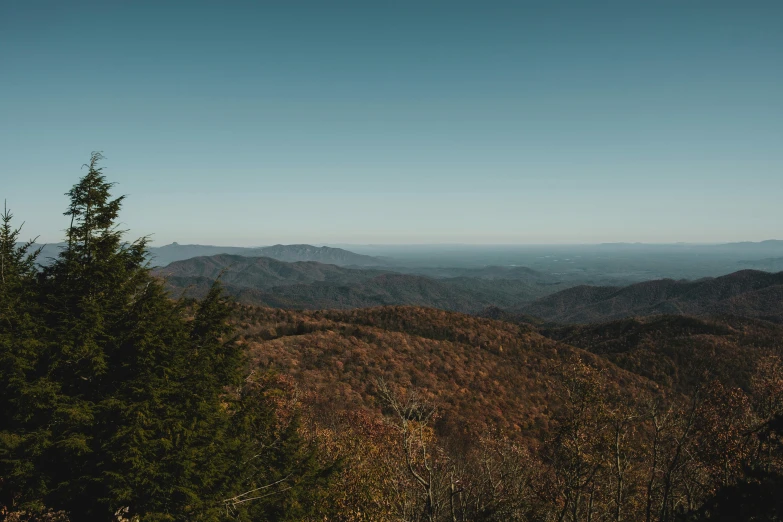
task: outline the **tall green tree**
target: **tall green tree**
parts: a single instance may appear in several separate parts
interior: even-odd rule
[[[18,388],[25,378],[26,361],[19,348],[21,322],[30,305],[27,283],[33,272],[34,255],[28,252],[32,244],[17,245],[20,229],[14,229],[12,225],[13,216],[6,207],[0,218],[0,289],[0,424],[0,429],[7,428],[13,414],[12,408],[18,393]]]
[[[23,244],[18,243],[21,229],[12,226],[13,214],[5,207],[0,219],[0,470],[0,505],[12,505],[19,500],[18,491],[35,491],[39,489],[33,478],[31,462],[24,457],[32,453],[38,445],[35,437],[22,429],[29,419],[48,405],[46,390],[36,388],[34,374],[41,345],[40,339],[43,329],[36,294],[36,261],[41,249],[34,249],[34,240]]]
[[[0,439],[0,498],[6,506],[49,508],[66,511],[73,520],[112,520],[117,512],[146,521],[219,520],[227,516],[224,500],[244,491],[248,483],[258,484],[287,470],[296,470],[300,502],[321,476],[307,471],[315,465],[293,428],[283,435],[279,453],[265,455],[264,476],[250,473],[241,463],[274,428],[272,421],[248,423],[248,414],[263,405],[250,406],[243,389],[241,352],[228,327],[229,306],[216,283],[205,299],[192,306],[171,299],[149,269],[146,237],[127,243],[117,223],[124,197],[112,197],[113,184],[107,181],[100,166],[101,154],[93,153],[85,174],[69,192],[67,244],[54,262],[37,274],[26,247],[14,247],[16,236],[7,213],[0,236],[0,274],[8,280],[0,288],[4,313],[0,334],[0,358],[14,362],[2,371],[14,392],[5,394],[0,405],[13,421],[3,425]],[[293,498],[289,493],[262,504],[282,506]],[[26,331],[19,328],[23,312],[33,319]]]
[[[78,518],[104,518],[121,509],[150,520],[196,519],[207,515],[229,480],[221,471],[227,441],[220,436],[228,424],[228,413],[221,403],[225,387],[239,383],[240,363],[238,347],[224,341],[227,311],[217,286],[196,310],[194,320],[187,320],[186,309],[169,299],[159,282],[149,274],[145,237],[127,244],[116,224],[124,197],[114,197],[99,165],[102,155],[93,153],[86,174],[69,192],[67,245],[56,261],[44,271],[44,295],[50,338],[46,351],[46,377],[57,383],[59,392],[48,431],[51,440],[44,461],[58,463],[45,470],[49,488],[45,504],[66,510]]]
[[[34,358],[34,352],[29,344],[33,334],[35,302],[34,293],[35,263],[39,250],[33,251],[34,241],[23,244],[18,243],[21,228],[13,228],[12,223],[13,216],[6,206],[0,218],[0,424],[0,429],[4,428],[15,416],[20,393]]]
[[[58,394],[51,409],[51,418],[38,428],[48,439],[47,450],[41,456],[38,468],[42,471],[48,486],[46,501],[48,505],[66,508],[82,516],[99,517],[111,509],[111,483],[103,476],[110,468],[111,454],[104,449],[105,438],[119,427],[116,410],[123,410],[124,402],[119,390],[125,382],[117,373],[126,333],[124,320],[145,296],[142,291],[150,279],[145,260],[145,238],[126,245],[122,240],[123,232],[115,227],[123,197],[111,198],[111,184],[106,181],[98,164],[103,156],[94,152],[88,165],[88,172],[68,193],[70,204],[65,214],[71,220],[66,233],[67,245],[53,263],[43,271],[41,292],[48,332],[46,345],[42,354],[42,378],[54,384]]]

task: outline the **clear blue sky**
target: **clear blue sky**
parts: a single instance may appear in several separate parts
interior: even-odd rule
[[[250,245],[281,243],[587,243],[609,241],[721,241],[783,238],[783,2],[580,2],[571,6],[557,2],[311,1],[292,0],[239,2],[0,0],[0,192],[30,235],[56,242],[65,226],[66,193],[92,150],[104,151],[106,174],[128,197],[122,220],[133,236],[153,234],[155,245],[169,242]]]

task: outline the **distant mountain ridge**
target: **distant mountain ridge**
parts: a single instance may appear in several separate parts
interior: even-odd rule
[[[744,270],[716,278],[706,278],[694,281],[678,281],[667,279],[649,281],[622,287],[608,287],[578,286],[544,297],[517,310],[521,313],[560,323],[593,323],[620,319],[635,316],[645,316],[665,314],[702,316],[727,314],[783,322],[783,272],[771,273],[753,270]]]
[[[773,257],[757,260],[744,260],[737,263],[744,268],[748,268],[772,272],[776,272],[783,271],[783,257]]]
[[[161,247],[148,247],[150,261],[153,266],[163,267],[173,262],[199,257],[223,254],[238,255],[250,257],[266,257],[288,262],[311,261],[342,266],[375,267],[391,264],[389,260],[366,255],[358,254],[339,248],[325,247],[318,247],[306,244],[283,245],[281,244],[263,247],[242,247],[199,245],[182,245],[175,242]],[[38,261],[42,264],[47,264],[51,258],[56,258],[67,243],[40,244],[42,251]]]
[[[756,242],[750,241],[733,242],[722,244],[719,246],[736,247],[744,247],[753,246],[765,248],[783,248],[783,240],[775,239],[769,239]]]
[[[268,257],[245,256],[232,254],[219,254],[211,256],[201,256],[171,263],[165,267],[156,269],[155,273],[164,277],[193,278],[203,278],[213,281],[220,276],[223,284],[261,289],[266,289],[282,286],[320,282],[347,284],[372,278],[385,273],[378,270],[346,269],[333,264],[327,264],[311,261],[286,262]]]
[[[508,280],[524,280],[530,282],[535,282],[544,284],[551,283],[558,283],[561,281],[549,274],[526,267],[522,266],[503,266],[490,265],[480,268],[448,267],[417,267],[413,268],[399,267],[394,267],[394,271],[406,273],[413,273],[439,279],[460,277],[476,279],[489,280],[505,279]]]
[[[546,284],[518,279],[487,279],[463,277],[436,279],[423,276],[368,268],[350,268],[310,261],[290,263],[269,258],[221,254],[176,261],[163,268],[156,269],[155,274],[165,279],[170,290],[176,295],[199,297],[205,295],[214,280],[219,277],[227,291],[242,303],[293,309],[342,309],[388,305],[417,305],[464,312],[476,312],[488,306],[515,307],[564,287],[550,282]]]
[[[177,243],[173,243],[160,247],[150,248],[153,264],[157,266],[164,266],[173,262],[197,257],[224,254],[231,254],[252,257],[266,257],[287,262],[311,261],[342,266],[380,266],[389,263],[383,259],[351,252],[340,248],[320,247],[304,244],[284,245],[280,244],[271,246],[250,248],[242,247],[226,247],[202,245],[181,245]]]

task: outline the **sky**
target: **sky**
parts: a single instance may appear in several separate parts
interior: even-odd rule
[[[404,244],[427,243],[526,244],[620,242],[713,242],[783,238],[783,1],[685,2],[364,1],[98,1],[0,0],[0,192],[27,236],[52,243],[63,238],[67,190],[80,178],[91,151],[103,151],[105,174],[127,198],[120,219],[131,237],[151,235],[156,246],[172,242],[248,246],[281,243]]]

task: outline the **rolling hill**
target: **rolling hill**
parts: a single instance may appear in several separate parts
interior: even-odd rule
[[[752,270],[742,270],[722,277],[701,279],[696,281],[654,280],[622,287],[604,287],[578,286],[541,298],[528,305],[521,307],[516,311],[558,323],[593,323],[637,316],[646,316],[666,314],[704,316],[728,314],[756,318],[783,323],[783,273],[770,273]]]
[[[413,274],[404,274],[372,269],[354,269],[313,262],[288,263],[268,258],[221,254],[208,257],[200,257],[172,263],[165,268],[157,269],[155,273],[164,278],[173,294],[197,297],[205,295],[214,280],[219,276],[228,293],[243,303],[290,309],[342,309],[390,305],[418,305],[463,312],[476,312],[488,306],[515,307],[562,287],[558,285],[520,279],[500,279],[463,277],[436,279]]]
[[[662,315],[652,317],[623,319],[606,323],[540,328],[540,332],[548,338],[586,350],[605,358],[620,367],[650,379],[668,388],[684,391],[691,389],[706,376],[719,379],[724,383],[746,389],[750,387],[755,368],[760,359],[769,355],[783,356],[783,325],[760,320],[734,316],[699,318],[687,316]]]
[[[557,410],[556,380],[551,377],[556,367],[575,356],[582,357],[604,370],[623,391],[631,396],[654,393],[656,386],[645,378],[619,368],[607,360],[582,349],[546,337],[531,327],[428,308],[399,306],[341,311],[290,311],[238,305],[234,316],[252,368],[271,368],[293,377],[316,405],[322,400],[324,409],[377,410],[375,383],[378,377],[396,386],[419,390],[442,411],[440,429],[447,432],[492,427],[532,436],[546,430],[552,412]]]
[[[192,258],[222,254],[229,254],[253,257],[266,257],[286,262],[311,261],[342,266],[375,267],[389,263],[385,260],[376,257],[358,254],[339,248],[325,247],[317,247],[305,244],[285,245],[280,244],[272,246],[249,248],[200,245],[181,245],[177,243],[174,243],[160,247],[150,248],[153,265],[164,266],[174,262]]]
[[[329,403],[326,408],[375,409],[374,382],[379,377],[398,386],[419,389],[444,410],[444,430],[456,429],[460,424],[489,426],[530,434],[546,427],[550,414],[558,408],[552,377],[552,369],[577,355],[603,370],[611,382],[630,397],[646,396],[664,390],[688,394],[700,383],[716,378],[727,385],[749,390],[757,366],[766,356],[783,356],[783,326],[764,321],[735,317],[700,318],[677,316],[626,319],[600,324],[548,327],[513,323],[424,307],[396,306],[349,310],[292,311],[237,304],[234,316],[251,367],[272,368],[292,377],[318,402],[320,396]]]

